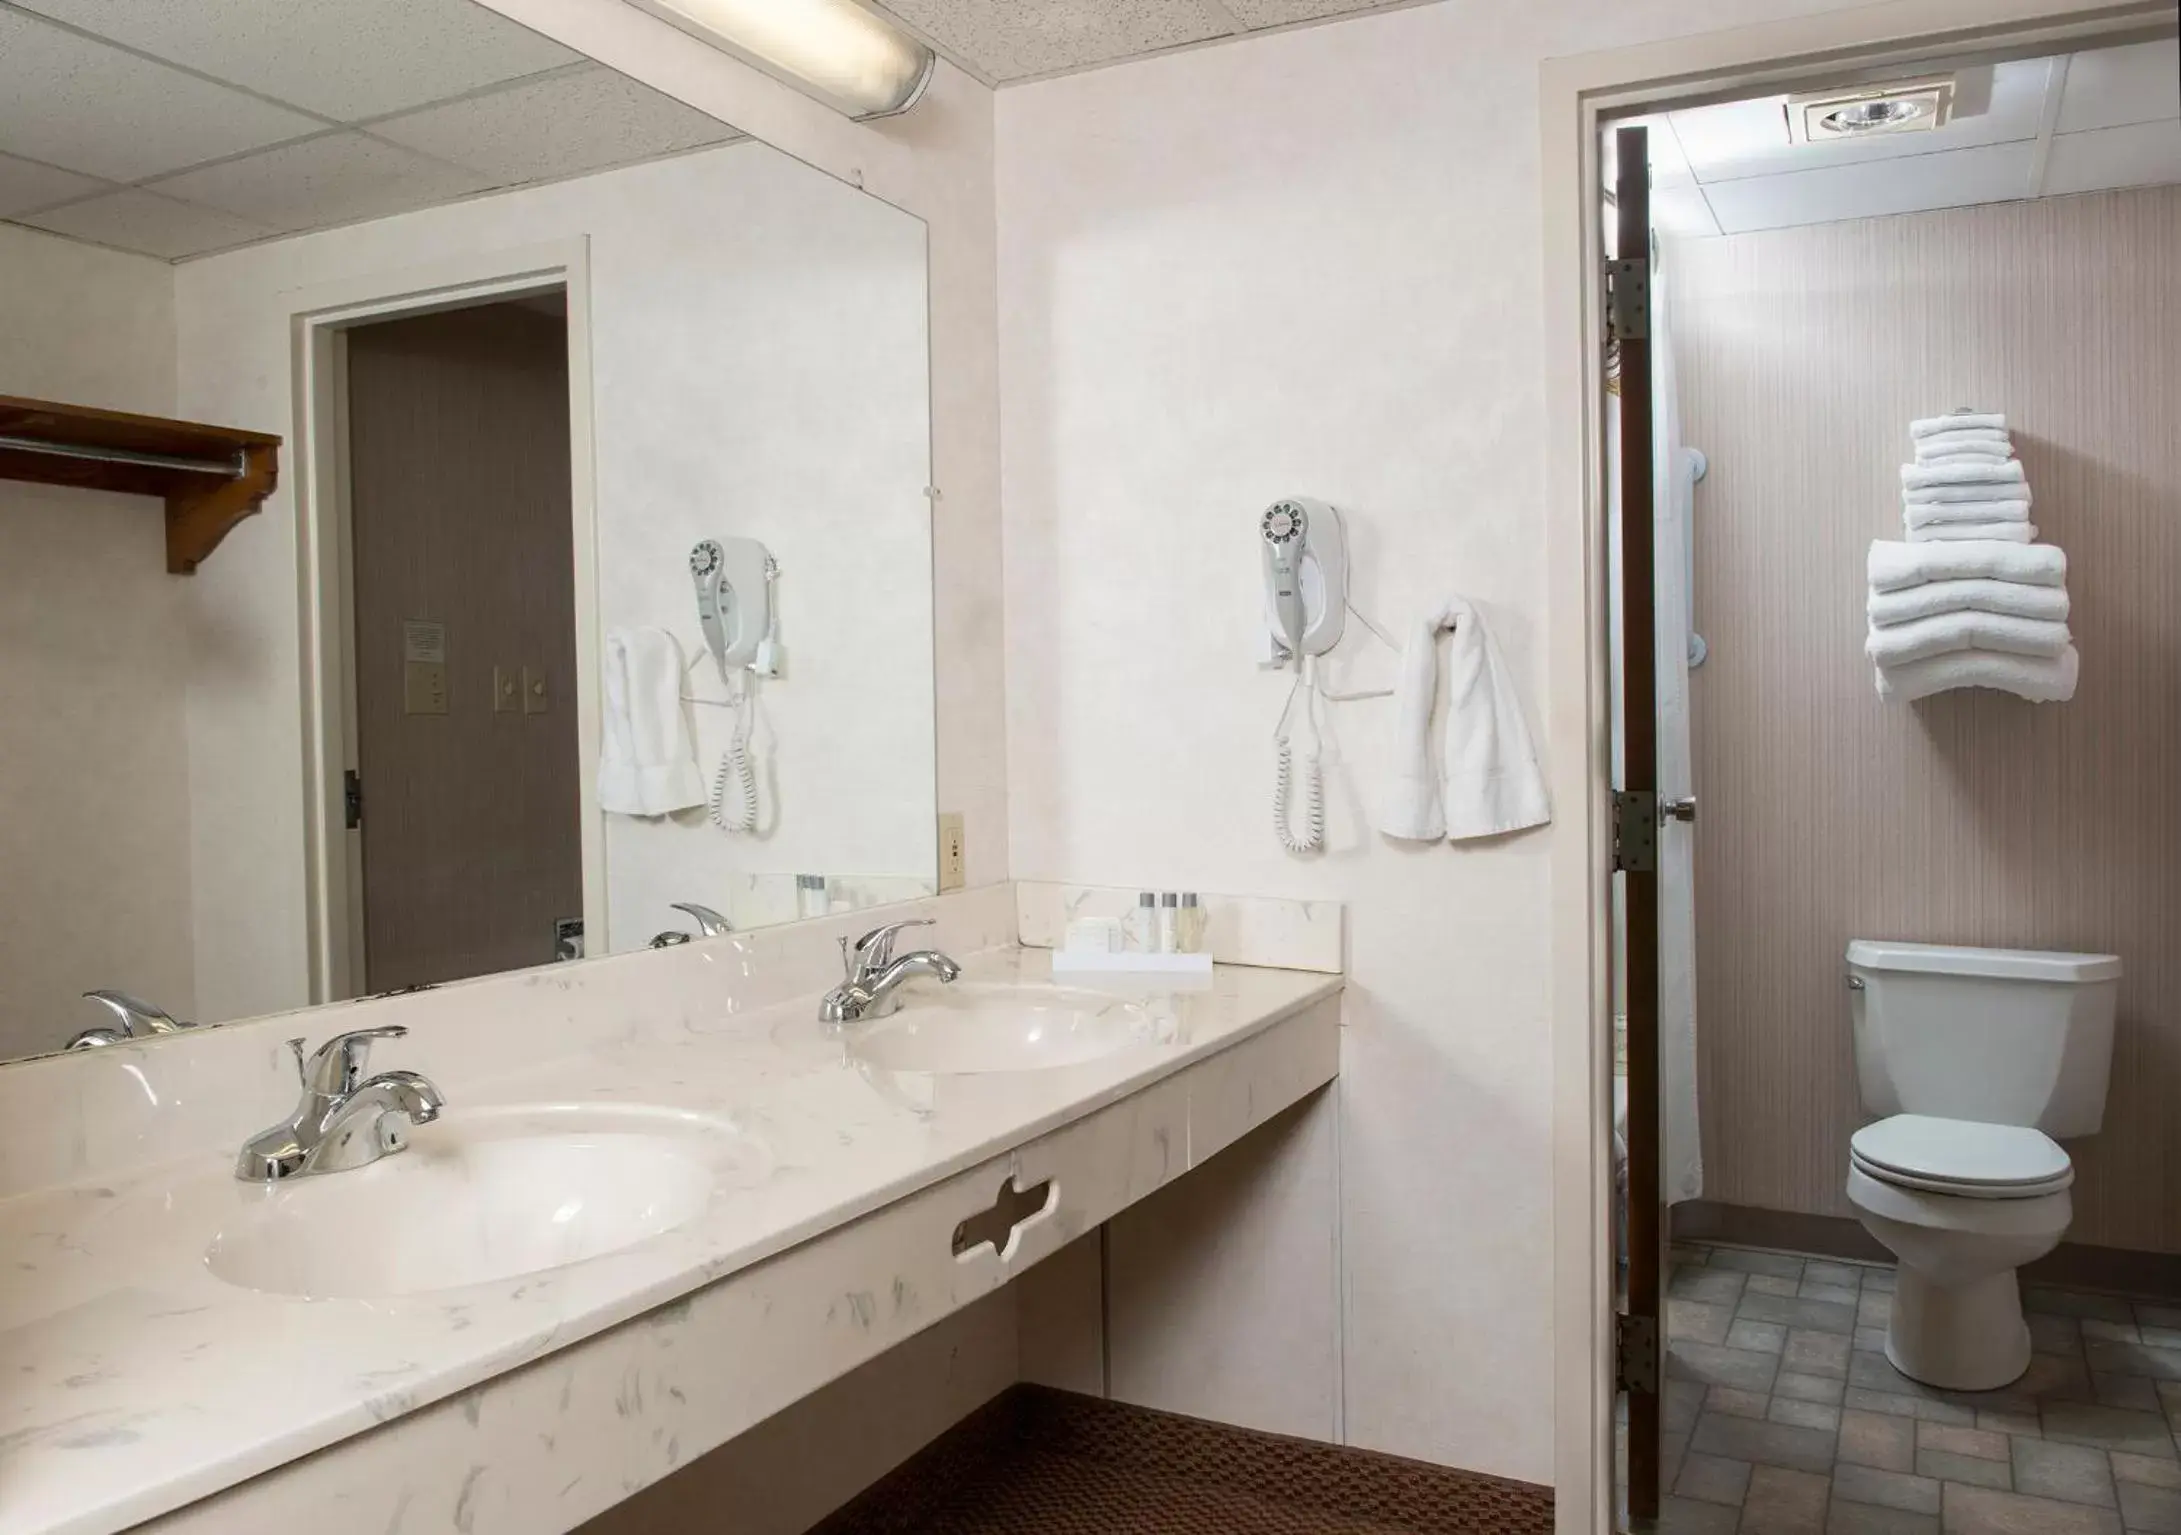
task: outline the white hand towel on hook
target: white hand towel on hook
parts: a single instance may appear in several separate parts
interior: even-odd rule
[[[602,660],[604,688],[598,785],[601,810],[618,814],[656,816],[705,804],[705,788],[681,705],[683,666],[680,646],[672,634],[662,629],[641,627],[607,631]]]
[[[1397,685],[1392,767],[1379,820],[1380,831],[1407,840],[1465,839],[1494,835],[1544,824],[1551,818],[1547,793],[1510,671],[1481,614],[1467,598],[1451,597],[1412,628],[1404,648]],[[1437,683],[1437,636],[1450,628],[1454,634],[1449,653],[1449,700],[1445,725],[1443,778],[1433,770],[1428,733]]]

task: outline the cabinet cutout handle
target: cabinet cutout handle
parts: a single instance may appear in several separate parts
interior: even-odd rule
[[[960,1260],[980,1246],[989,1245],[1003,1261],[1011,1256],[1019,1230],[1035,1217],[1057,1206],[1057,1186],[1050,1177],[1025,1190],[1019,1187],[1012,1172],[1002,1183],[992,1206],[958,1223],[952,1232],[951,1251]]]

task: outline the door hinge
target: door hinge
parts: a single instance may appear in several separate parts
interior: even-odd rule
[[[1655,1396],[1659,1390],[1658,1330],[1656,1318],[1616,1312],[1615,1344],[1617,1388]]]
[[[363,814],[363,794],[360,775],[355,769],[346,769],[343,775],[344,822],[346,829],[354,830],[361,826]]]
[[[1658,794],[1650,789],[1615,792],[1612,806],[1613,872],[1651,872],[1657,870]]]
[[[1610,260],[1606,263],[1609,334],[1615,340],[1645,340],[1648,331],[1650,263],[1641,257]]]

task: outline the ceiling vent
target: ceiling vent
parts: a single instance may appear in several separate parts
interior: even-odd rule
[[[1797,143],[1826,143],[1937,129],[1950,121],[1955,108],[1956,80],[1948,76],[1801,94],[1789,97],[1786,108],[1790,138]]]

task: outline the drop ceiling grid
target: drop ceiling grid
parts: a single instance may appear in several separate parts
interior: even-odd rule
[[[870,8],[884,13],[959,68],[991,88],[1031,82],[1261,32],[1314,24],[1371,11],[1403,8],[1430,0],[863,0]]]
[[[204,0],[186,7],[114,6],[107,0],[0,0],[1,57],[52,56],[25,76],[58,81],[61,92],[14,91],[0,107],[0,216],[47,232],[173,259],[723,142],[737,136],[733,129],[464,0],[378,0],[362,8],[335,1],[278,8],[271,25],[255,0]],[[152,96],[159,105],[116,120],[108,101]],[[117,77],[133,89],[95,88],[103,77]],[[67,87],[89,76],[94,85],[67,99]],[[178,100],[181,125],[159,112]],[[70,165],[89,143],[92,162]],[[568,134],[572,121],[599,132]]]
[[[1761,117],[1769,136],[1779,98],[1665,112],[1643,120],[1668,153],[1655,155],[1663,229],[1696,237],[2181,180],[2181,41],[2168,39],[2053,58],[2017,61],[1997,67],[1989,109],[1934,133],[1907,134],[1854,146],[1855,153],[1815,162],[1806,149],[1788,147],[1782,125],[1777,142],[1757,143],[1747,129]],[[1740,113],[1745,117],[1743,142],[1704,131]]]

